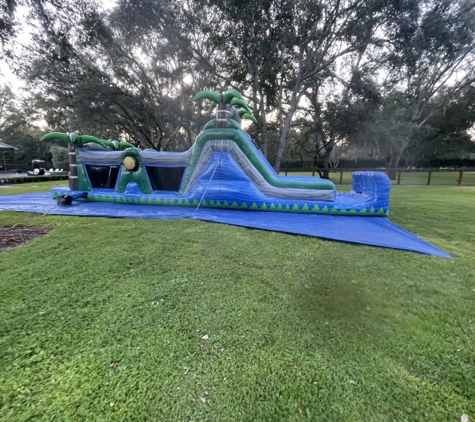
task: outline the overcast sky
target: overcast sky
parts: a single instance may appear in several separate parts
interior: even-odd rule
[[[29,29],[27,24],[23,24],[26,20],[27,10],[24,6],[19,6],[16,10],[16,17],[22,24],[18,29],[15,44],[19,46],[15,48],[15,51],[19,51],[21,49],[20,45],[27,45],[31,39]],[[6,83],[9,84],[15,93],[19,93],[20,89],[24,86],[22,82],[15,76],[6,62],[2,60],[0,63],[0,69],[1,83],[2,85]]]
[[[31,39],[30,32],[31,27],[26,22],[26,17],[29,11],[23,5],[16,8],[16,19],[22,24],[18,29],[15,41],[15,52],[21,51],[21,47],[28,45]],[[0,85],[9,84],[14,92],[17,94],[21,94],[21,89],[25,87],[24,83],[16,77],[6,62],[2,60],[0,63]],[[104,10],[108,10],[112,8],[116,5],[116,0],[103,0],[99,2]]]

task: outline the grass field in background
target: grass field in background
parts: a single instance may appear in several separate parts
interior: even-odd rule
[[[0,252],[0,392],[2,421],[41,420],[134,420],[267,421],[271,420],[354,421],[459,421],[464,413],[475,419],[475,215],[475,188],[399,188],[392,191],[390,219],[453,255],[451,260],[413,253],[189,220],[148,220],[45,216],[38,214],[0,212],[0,225],[40,225],[54,228],[48,235],[34,240],[30,244]],[[24,185],[0,190],[0,195],[51,188],[47,184],[34,188]]]
[[[0,185],[0,195],[17,194],[30,193],[47,191],[54,187],[68,187],[68,180],[62,180],[60,181],[38,182],[34,183],[14,184],[10,184]]]
[[[432,172],[431,181],[431,185],[435,186],[439,185],[456,186],[459,175],[458,170],[453,172]],[[404,171],[401,175],[400,185],[426,185],[428,178],[428,172],[412,172],[404,173]],[[475,172],[464,172],[461,185],[464,186],[475,186]],[[351,184],[352,180],[351,171],[344,171],[342,182],[344,184]],[[340,184],[340,171],[330,173],[330,179],[336,184]],[[288,172],[287,176],[312,176],[312,172]],[[285,172],[280,172],[280,176],[285,176]],[[396,185],[397,179],[391,182]],[[316,175],[318,177],[317,172]]]

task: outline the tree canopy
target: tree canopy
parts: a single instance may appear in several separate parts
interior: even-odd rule
[[[9,115],[24,116],[24,122],[42,121],[53,131],[91,134],[104,139],[121,139],[142,147],[160,150],[185,150],[210,118],[203,104],[191,101],[195,94],[204,90],[223,92],[230,88],[237,88],[251,108],[258,125],[246,126],[256,143],[278,170],[283,161],[295,158],[321,163],[327,171],[335,162],[336,151],[355,150],[384,159],[390,168],[396,168],[402,159],[420,159],[470,150],[473,144],[467,132],[474,123],[475,0],[365,0],[183,0],[141,1],[119,0],[112,9],[105,10],[94,0],[59,2],[49,0],[3,1],[0,34],[3,45],[14,40],[15,14],[18,4],[28,8],[33,40],[25,49],[9,49],[17,73],[27,84],[25,106]],[[0,129],[5,129],[5,117]]]

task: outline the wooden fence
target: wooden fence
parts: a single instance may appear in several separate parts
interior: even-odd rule
[[[444,183],[442,184],[460,186],[463,180],[464,174],[469,174],[470,179],[466,185],[475,185],[475,168],[453,168],[449,169],[427,168],[410,169],[400,168],[395,170],[393,174],[397,174],[392,184],[399,185],[403,185],[414,184],[412,183],[401,183],[402,173],[427,173],[427,179],[425,179],[425,183],[416,183],[419,184],[431,185],[433,173],[458,173],[458,178],[453,180],[454,183]],[[377,171],[387,173],[387,169],[383,168],[379,169],[344,168],[343,168],[329,169],[329,173],[339,173],[339,181],[331,177],[336,184],[343,184],[344,173],[351,173],[357,171]],[[309,167],[305,168],[284,168],[280,169],[280,173],[285,173],[286,177],[290,173],[311,173],[313,177],[320,174],[319,171],[323,173],[323,169],[315,167]]]

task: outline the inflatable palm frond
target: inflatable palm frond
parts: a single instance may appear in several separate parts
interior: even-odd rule
[[[68,134],[59,132],[52,132],[43,136],[40,140],[41,141],[56,139],[59,139],[66,142],[71,142],[77,144],[95,143],[104,147],[109,148],[113,150],[122,150],[127,148],[134,147],[134,145],[128,142],[124,141],[116,141],[118,140],[109,141],[95,137],[90,135],[86,135],[80,136],[76,133],[72,132]]]
[[[212,112],[215,108],[218,112],[224,109],[229,109],[230,105],[237,109],[238,116],[242,119],[249,119],[257,124],[257,120],[252,113],[251,109],[243,99],[240,93],[237,89],[231,88],[220,94],[218,92],[210,90],[204,90],[195,95],[194,100],[195,101],[202,99],[206,99],[210,100],[210,106],[207,112]]]

